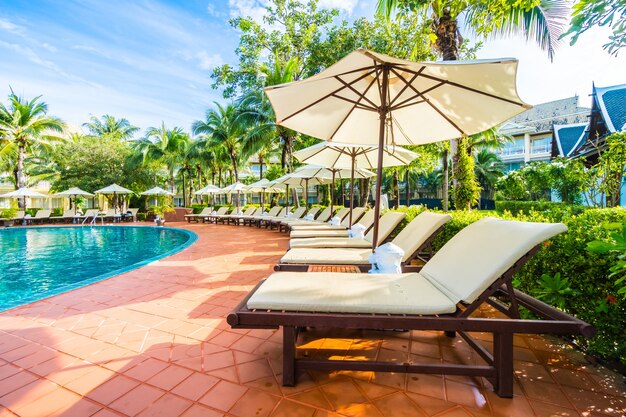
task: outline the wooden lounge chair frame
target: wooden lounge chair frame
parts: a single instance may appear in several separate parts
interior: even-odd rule
[[[420,259],[425,260],[424,257],[420,256],[430,246],[434,240],[444,229],[445,225],[443,225],[436,230],[411,254],[409,256],[406,261],[402,262],[401,266],[403,272],[418,272],[421,268],[421,266],[412,266],[411,262],[416,259]],[[301,264],[279,263],[274,266],[274,271],[308,272],[308,269],[314,264]],[[360,271],[365,272],[369,271],[371,268],[371,264],[363,264],[359,265],[353,265],[359,268]]]
[[[188,214],[184,215],[184,217],[187,221],[189,223],[193,222],[198,223],[200,218],[204,224],[204,218],[210,214],[213,209],[212,207],[204,207],[200,213],[194,214]],[[208,211],[208,214],[203,214],[204,211],[205,213],[205,210]]]
[[[261,209],[259,208],[255,208],[253,212],[250,214],[246,215],[245,213],[240,215],[231,215],[231,216],[227,218],[227,223],[230,225],[238,225],[245,224],[246,221],[255,216],[258,215]]]
[[[415,373],[458,375],[484,377],[492,384],[497,396],[510,398],[513,394],[513,337],[515,333],[570,335],[579,334],[591,338],[595,333],[595,328],[588,324],[527,295],[513,288],[512,277],[539,249],[541,245],[537,245],[520,259],[469,305],[458,303],[456,313],[435,315],[327,313],[300,312],[296,311],[252,310],[247,308],[248,300],[261,285],[263,281],[255,287],[227,318],[228,324],[237,329],[278,329],[283,326],[283,386],[295,386],[298,371],[309,369],[324,371],[338,370]],[[458,333],[484,361],[485,365],[399,363],[395,362],[296,358],[298,332],[306,327],[321,328],[375,329],[442,330],[450,337]],[[473,318],[469,316],[483,303],[487,303],[506,315],[507,319],[483,318]],[[493,348],[492,352],[476,341],[468,332],[484,332],[493,334]],[[520,318],[519,306],[525,307],[544,320],[524,320]],[[508,299],[507,305],[502,299]]]

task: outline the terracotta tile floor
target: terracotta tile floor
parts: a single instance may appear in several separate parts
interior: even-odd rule
[[[312,372],[300,375],[297,387],[281,387],[281,334],[272,330],[232,331],[223,319],[255,283],[268,274],[287,246],[287,238],[277,232],[246,227],[178,224],[199,233],[199,241],[183,252],[145,267],[90,286],[0,314],[0,416],[117,416],[121,415],[207,417],[228,415],[240,417],[407,416],[620,416],[626,414],[626,386],[623,378],[605,369],[587,364],[581,354],[554,340],[537,337],[516,337],[515,398],[503,400],[492,393],[489,384],[481,378],[359,372]],[[337,332],[337,340],[320,331],[305,331],[300,353],[313,357],[378,358],[389,360],[418,360],[428,362],[474,362],[476,357],[462,341],[431,332]],[[477,335],[487,345],[491,344],[487,335]]]

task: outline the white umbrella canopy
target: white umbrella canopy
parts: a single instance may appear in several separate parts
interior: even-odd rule
[[[14,191],[1,195],[0,197],[5,198],[20,198],[24,197],[37,198],[47,198],[50,196],[45,194],[40,193],[27,187],[23,187]]]
[[[239,193],[246,190],[245,189],[246,185],[240,182],[236,182],[232,184],[222,188],[216,193],[221,194],[234,194]]]
[[[118,185],[115,183],[101,189],[95,191],[94,194],[103,194],[107,195],[110,194],[114,196],[114,200],[117,194],[134,194],[134,192],[128,189]],[[117,206],[114,207],[115,213],[117,213]]]
[[[95,195],[93,194],[85,191],[77,187],[73,187],[69,189],[55,194],[55,196],[65,196],[71,199],[73,196],[76,200],[76,197],[92,197]],[[77,209],[76,202],[74,202],[74,206],[75,210],[74,209],[75,214],[77,213]],[[71,200],[70,203],[71,205]]]
[[[209,195],[218,193],[221,189],[218,187],[210,184],[194,192],[195,195]]]
[[[54,194],[54,196],[59,196],[76,197],[80,196],[81,197],[92,197],[95,195],[77,187],[73,187],[67,190]]]
[[[40,193],[27,187],[23,187],[14,191],[1,195],[0,194],[0,198],[15,198],[19,200],[19,198],[23,198],[24,208],[26,208],[26,197],[33,198],[48,198],[49,196],[45,194]]]
[[[170,196],[174,195],[174,194],[160,187],[157,186],[152,188],[141,193],[140,194],[140,195],[153,196]]]
[[[380,217],[380,202],[384,145],[418,145],[467,136],[482,132],[522,112],[531,107],[519,98],[516,85],[517,59],[434,62],[415,62],[402,60],[360,48],[323,71],[305,80],[265,88],[276,116],[276,123],[308,135],[333,142],[373,144],[378,146],[375,217]],[[374,222],[373,251],[378,240],[378,222]]]
[[[339,178],[344,178],[340,175],[343,171],[338,168],[348,168],[351,181],[350,206],[350,224],[352,224],[352,211],[354,199],[354,178],[359,178],[358,175],[350,175],[359,168],[376,169],[378,165],[378,146],[372,145],[332,142],[323,141],[310,147],[301,150],[294,153],[293,156],[302,162],[326,167],[333,170],[333,173],[340,174]],[[418,154],[398,146],[383,146],[383,158],[382,167],[388,167],[408,164],[419,156]],[[331,190],[331,211],[334,204],[334,177],[332,178],[333,190]]]
[[[116,184],[112,184],[96,191],[93,193],[98,194],[133,194],[134,192],[128,189],[123,187]]]
[[[285,186],[282,184],[272,184],[272,182],[264,178],[245,187],[245,191],[251,193],[261,193],[260,204],[260,208],[263,209],[264,203],[264,196],[266,192],[273,193],[281,193],[285,191]]]

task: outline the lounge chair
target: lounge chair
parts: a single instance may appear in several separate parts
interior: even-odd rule
[[[282,222],[290,219],[297,220],[301,220],[307,212],[307,208],[303,206],[304,207],[299,207],[294,210],[294,212],[290,213],[283,217],[278,217],[270,220],[270,229],[273,229],[275,227],[281,230],[281,226]]]
[[[401,274],[275,273],[255,287],[226,319],[234,329],[277,329],[283,326],[283,386],[295,386],[297,372],[308,369],[447,374],[486,377],[499,397],[513,397],[513,338],[515,333],[580,335],[591,337],[596,332],[592,326],[514,289],[511,277],[542,247],[542,242],[566,230],[564,224],[527,223],[485,218],[463,229],[438,251],[419,273]],[[298,329],[308,328],[441,330],[451,337],[457,332],[486,364],[417,363],[313,358],[297,358],[297,344]],[[508,318],[469,317],[483,303],[489,303]],[[475,340],[468,332],[493,333],[493,351]],[[544,320],[522,320],[518,310],[520,304]],[[496,295],[508,300],[508,304],[490,297]]]
[[[332,213],[330,207],[326,207],[322,212],[317,215],[313,221],[305,220],[304,219],[288,221],[288,220],[284,223],[287,227],[289,229],[294,226],[301,225],[321,224],[325,224],[331,217]]]
[[[77,218],[73,209],[64,209],[62,215],[58,216],[51,216],[50,219],[53,222],[62,222],[60,223],[70,222]]]
[[[229,214],[231,215],[225,216],[225,221],[229,224],[239,224],[241,219],[244,217],[249,217],[253,215],[257,212],[257,208],[252,206],[247,208],[244,212],[240,214],[233,213]]]
[[[290,225],[291,231],[298,230],[328,229],[329,230],[335,229],[338,230],[346,230],[349,226],[350,216],[348,216],[350,213],[350,207],[341,207],[332,217],[339,217],[342,222],[340,226],[331,226],[328,221],[320,222],[316,221],[314,222],[298,223]],[[362,209],[361,216],[366,209],[357,206],[354,210],[358,210],[357,213]],[[352,219],[353,223],[357,222],[358,218],[355,218],[354,211],[353,211],[352,215]]]
[[[204,222],[213,223],[217,224],[223,216],[227,215],[229,208],[228,206],[223,206],[218,209],[215,213],[216,214],[210,214],[205,218],[203,218],[203,222]],[[236,210],[236,207],[235,209],[232,210]]]
[[[372,249],[366,248],[306,248],[300,247],[291,249],[282,257],[279,264],[274,267],[275,271],[307,271],[310,265],[353,265],[364,271],[370,270],[369,257]],[[402,249],[404,253],[402,260],[403,269],[409,268],[410,262],[418,257],[419,253],[429,246],[432,241],[450,219],[451,215],[425,212],[419,216],[419,222],[415,219],[404,228],[391,242]]]
[[[249,222],[249,226],[255,224],[258,228],[260,225],[261,220],[265,218],[274,217],[279,214],[283,211],[283,207],[278,205],[273,207],[267,212],[265,214],[262,212],[259,214],[252,216]]]
[[[35,224],[39,224],[44,223],[50,220],[50,215],[51,217],[52,210],[46,209],[40,209],[42,210],[38,210],[35,216],[28,219],[30,223]]]
[[[328,230],[316,229],[310,230],[295,230],[291,231],[290,236],[292,239],[297,238],[335,238],[333,237],[342,238],[347,238],[349,235],[349,229],[343,229],[339,230],[335,229]],[[365,227],[364,231],[368,231],[373,226],[375,217],[375,210],[369,210],[356,222],[353,224],[360,224]]]
[[[338,217],[342,219],[341,223],[338,225],[332,225],[328,223],[324,223],[304,225],[295,225],[291,227],[291,231],[312,230],[346,230],[350,228],[350,223],[349,208],[342,208],[336,213],[334,217]],[[352,217],[352,222],[353,224],[357,223],[361,216],[365,213],[366,209],[362,207],[353,208]]]
[[[299,223],[303,222],[305,217],[312,217],[314,220],[320,209],[317,207],[312,207],[306,211],[306,216],[302,216],[298,218],[287,217],[278,222],[278,228],[281,232],[289,230],[289,224]],[[313,221],[312,219],[308,221]]]
[[[290,248],[372,248],[374,230],[372,226],[362,239],[346,237],[325,237],[299,238],[291,239],[289,243]],[[406,215],[405,213],[388,211],[379,220],[379,233],[377,246],[385,242],[394,230],[400,223]],[[372,210],[364,215],[364,217],[374,211]],[[419,221],[417,218],[412,221]]]
[[[119,222],[121,219],[121,214],[115,209],[108,209],[105,213],[101,215],[102,220],[107,221],[107,220],[111,220],[113,222]]]
[[[139,209],[137,208],[128,208],[126,212],[127,213],[122,214],[122,219],[126,222],[136,222],[137,220],[137,214]]]
[[[258,216],[262,215],[263,211],[260,207],[254,210],[251,215],[246,215],[238,216],[234,218],[235,224],[242,225],[246,225],[251,226],[256,220],[257,216]],[[233,221],[232,219],[229,221]]]
[[[267,227],[266,228],[270,227],[272,221],[278,219],[286,218],[286,214],[288,213],[288,208],[286,207],[282,207],[275,216],[271,216],[268,212],[268,215],[262,216],[259,219],[256,224],[259,228],[263,226]]]
[[[189,222],[188,223],[194,222],[197,223],[201,218],[202,220],[206,217],[210,215],[214,208],[210,207],[204,207],[201,212],[197,214],[188,214],[184,215],[185,219]]]
[[[23,224],[24,222],[25,211],[23,210],[18,210],[15,215],[11,218],[5,220],[12,221],[15,223],[19,222]]]

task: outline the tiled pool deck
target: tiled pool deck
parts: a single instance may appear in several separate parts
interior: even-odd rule
[[[352,372],[313,372],[301,375],[299,384],[292,388],[281,387],[281,334],[272,330],[231,331],[224,318],[258,280],[268,275],[287,247],[287,237],[276,232],[246,227],[178,224],[199,234],[198,242],[182,252],[158,262],[96,284],[0,314],[0,416],[115,416],[119,415],[209,417],[226,415],[239,417],[408,416],[622,416],[626,414],[626,387],[623,377],[586,362],[581,354],[562,344],[540,337],[516,337],[515,360],[516,385],[514,399],[500,399],[492,393],[488,383],[479,378]],[[327,339],[328,333],[309,331],[304,346],[308,354],[406,360],[410,357],[432,362],[475,362],[475,356],[460,342],[432,332],[367,332],[341,333],[341,339]]]

